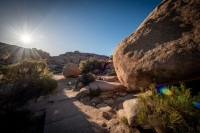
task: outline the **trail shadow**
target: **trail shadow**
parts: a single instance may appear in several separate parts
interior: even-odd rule
[[[67,93],[71,92],[69,91],[71,90],[66,87],[68,87],[67,80],[70,80],[64,78],[60,75],[57,75],[56,81],[57,79],[58,83],[58,88],[57,92],[56,92],[50,96],[49,97],[50,101],[55,101],[52,104],[47,107],[46,112],[45,124],[44,129],[44,133],[97,133],[95,132],[102,133],[107,131],[101,127],[96,123],[89,121],[90,117],[84,112],[81,109],[81,107],[78,107],[75,103],[79,102],[74,98],[74,97]]]

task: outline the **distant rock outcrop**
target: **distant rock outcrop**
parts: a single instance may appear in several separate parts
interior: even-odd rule
[[[6,43],[0,43],[0,64],[12,64],[20,61],[26,58],[32,58],[37,60],[42,59],[47,59],[47,63],[49,68],[52,69],[56,68],[57,70],[57,66],[62,66],[66,64],[67,63],[71,63],[80,64],[78,63],[82,60],[87,60],[91,57],[94,57],[99,60],[106,60],[110,57],[107,56],[94,54],[92,53],[82,53],[78,51],[70,52],[66,52],[65,54],[61,54],[58,56],[50,56],[50,54],[46,52],[41,50],[37,50],[36,48],[25,48],[14,45],[4,44]]]
[[[53,56],[53,60],[54,59],[56,63],[60,64],[71,63],[79,64],[81,60],[86,60],[90,58],[91,57],[93,57],[99,60],[106,60],[110,57],[107,56],[94,54],[92,53],[82,53],[78,51],[73,51],[75,52],[66,52],[65,54],[61,54],[58,56]]]
[[[0,64],[4,64],[4,65],[8,64],[12,64],[20,61],[26,58],[30,58],[38,60],[41,59],[49,59],[51,58],[50,54],[44,51],[40,50],[38,50],[35,48],[29,49],[31,48],[25,48],[14,45],[4,44],[6,43],[0,43]]]
[[[136,90],[140,87],[146,87],[152,83],[166,83],[170,82],[177,81],[194,78],[200,75],[200,7],[200,0],[186,0],[182,1],[176,0],[164,0],[159,6],[155,8],[139,27],[139,28],[128,37],[123,40],[116,48],[113,57],[113,61],[116,72],[119,80],[129,89]]]

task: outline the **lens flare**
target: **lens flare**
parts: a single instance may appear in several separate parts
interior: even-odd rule
[[[172,92],[165,86],[158,86],[157,89],[158,92],[163,95],[168,95],[168,96],[172,95]]]
[[[200,102],[193,102],[193,103],[196,107],[200,109]]]

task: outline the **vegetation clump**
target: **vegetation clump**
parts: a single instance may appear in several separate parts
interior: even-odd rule
[[[1,72],[3,76],[2,79],[1,86],[5,86],[4,90],[5,89],[7,89],[11,90],[9,94],[5,94],[9,96],[5,99],[5,103],[12,103],[23,104],[27,102],[29,100],[35,97],[37,97],[41,95],[44,95],[50,92],[57,87],[57,83],[56,80],[52,79],[53,74],[48,71],[47,68],[46,61],[44,60],[37,61],[32,59],[26,59],[18,63],[12,65],[6,66],[1,67]],[[11,84],[12,88],[6,88],[6,87]]]
[[[98,88],[95,90],[90,90],[90,95],[89,93],[90,97],[91,98],[100,96],[101,92],[102,91]]]
[[[117,76],[116,73],[115,69],[110,69],[112,70],[108,71],[107,76]]]
[[[101,69],[102,65],[101,67],[101,62],[96,59],[97,58],[91,57],[90,56],[89,60],[82,60],[79,65],[79,68],[82,74],[92,72],[95,70],[101,70],[102,68]]]
[[[91,73],[86,73],[84,74],[78,79],[77,83],[81,82],[83,85],[84,86],[88,85],[90,83],[95,81],[95,75]]]
[[[138,114],[137,121],[140,125],[149,125],[153,128],[159,133],[168,133],[175,132],[182,133],[187,132],[192,133],[196,133],[200,132],[200,111],[199,106],[195,106],[195,102],[200,102],[200,94],[193,96],[192,97],[190,89],[188,89],[182,84],[181,83],[179,87],[175,86],[172,86],[168,88],[166,88],[162,90],[158,90],[155,85],[150,85],[150,90],[152,91],[152,95],[140,96],[139,97],[140,101],[140,105],[138,110]],[[146,90],[142,89],[143,93]]]

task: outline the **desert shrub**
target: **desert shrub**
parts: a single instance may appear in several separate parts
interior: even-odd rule
[[[39,88],[42,95],[45,95],[51,92],[56,88],[57,88],[57,81],[49,77],[46,77],[36,80],[36,84]]]
[[[5,94],[9,96],[7,100],[5,98],[6,104],[11,103],[15,105],[21,105],[25,103],[29,100],[35,97],[37,97],[41,95],[44,95],[52,91],[57,87],[57,81],[51,78],[54,75],[48,71],[47,68],[45,60],[35,61],[37,60],[30,59],[26,59],[21,62],[8,66],[2,71],[3,73],[3,77],[5,81],[3,84],[13,84],[13,86],[10,91],[9,94]]]
[[[90,83],[95,81],[95,75],[91,73],[85,73],[87,74],[83,74],[78,81],[83,83],[84,86],[88,85]]]
[[[200,132],[200,110],[198,106],[194,106],[193,102],[199,102],[200,100],[200,94],[193,96],[191,94],[190,89],[188,89],[182,84],[181,83],[179,87],[175,86],[172,86],[168,88],[161,90],[155,87],[155,85],[150,85],[150,90],[152,91],[152,95],[143,96],[139,96],[140,101],[140,105],[138,111],[138,113],[137,122],[142,125],[149,125],[154,128],[159,133],[166,133],[170,132],[187,133],[185,132],[191,133],[195,133]],[[142,91],[144,92],[144,88]]]
[[[121,117],[120,121],[126,125],[129,125],[128,122],[127,118],[124,116],[122,117]]]
[[[9,81],[15,81],[21,78],[40,78],[41,74],[47,73],[47,71],[45,71],[47,67],[46,64],[45,60],[35,61],[37,60],[30,59],[26,59],[18,63],[14,64],[11,65],[6,67],[7,68],[4,68],[2,72],[3,72],[4,78],[5,79]]]
[[[115,69],[110,69],[112,70],[108,71],[107,76],[117,76],[116,73]]]
[[[95,90],[90,90],[90,95],[89,93],[90,97],[91,98],[100,96],[101,92],[101,90],[99,88]]]
[[[91,57],[90,56],[89,60],[82,60],[79,65],[79,70],[80,68],[81,73],[85,73],[94,72],[92,71],[99,69],[97,70],[101,69],[101,62],[96,59],[97,58]]]

